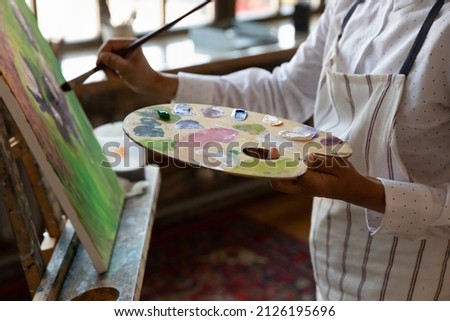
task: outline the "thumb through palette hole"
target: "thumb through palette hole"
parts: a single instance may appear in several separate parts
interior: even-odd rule
[[[251,157],[259,159],[268,160],[275,160],[279,158],[279,153],[278,149],[274,147],[270,148],[266,148],[246,147],[248,148],[243,148],[243,153]]]

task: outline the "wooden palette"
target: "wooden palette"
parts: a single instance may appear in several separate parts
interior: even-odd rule
[[[352,154],[352,149],[347,143],[329,133],[319,131],[312,127],[289,120],[236,108],[196,104],[177,104],[157,105],[138,109],[127,116],[123,122],[124,132],[136,143],[159,153],[181,161],[195,167],[202,167],[225,172],[230,174],[249,177],[286,179],[293,178],[303,175],[307,169],[302,157],[307,153],[315,153],[346,158]]]

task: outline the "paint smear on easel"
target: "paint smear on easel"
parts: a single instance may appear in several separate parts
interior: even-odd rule
[[[202,109],[202,115],[207,118],[217,118],[224,117],[225,115],[224,111],[216,107],[210,107]]]

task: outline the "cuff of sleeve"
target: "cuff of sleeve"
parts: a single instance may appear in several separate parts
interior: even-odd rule
[[[366,212],[366,221],[367,227],[369,231],[372,235],[376,233],[379,229],[382,223],[382,222],[384,215],[383,213],[380,213],[372,210],[366,209],[365,214]]]
[[[179,80],[178,89],[175,97],[173,102],[196,103],[203,103],[205,104],[212,103],[214,83],[213,76],[202,75],[198,75],[189,73],[179,72],[178,75]]]
[[[433,199],[431,191],[427,186],[413,183],[393,181],[379,178],[383,184],[385,189],[385,199],[386,205],[384,214],[366,210],[366,219],[369,230],[372,234],[378,233],[395,235],[410,239],[417,239],[422,237],[426,234],[427,228],[433,220]]]

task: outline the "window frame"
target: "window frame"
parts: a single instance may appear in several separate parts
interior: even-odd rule
[[[214,0],[214,19],[211,25],[221,25],[234,19],[235,13],[236,0]],[[97,49],[102,43],[101,35],[99,35],[95,39],[77,42],[65,43],[62,47],[62,52],[89,49],[96,47]],[[99,22],[104,17],[108,15],[106,4],[106,0],[97,0],[99,7]],[[280,18],[284,16],[278,11],[276,14],[258,19],[252,19],[252,21],[265,21]],[[38,21],[39,19],[36,8],[36,0],[27,0],[27,2],[34,13]],[[167,32],[171,34],[186,33],[188,28],[179,28]],[[163,0],[163,24],[167,23],[164,12],[167,0]],[[278,5],[281,9],[282,0],[278,0]],[[136,34],[137,38],[142,34]]]

